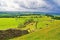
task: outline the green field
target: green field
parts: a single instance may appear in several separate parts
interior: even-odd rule
[[[15,19],[16,18],[0,18],[0,30],[5,30],[11,28],[16,28],[18,24]]]
[[[30,18],[0,18],[0,30],[4,30],[12,28],[16,28],[21,24],[22,24],[27,20]],[[24,19],[24,20],[23,21],[23,19]]]
[[[17,37],[9,40],[60,40],[59,36],[60,38],[60,20],[58,19],[54,19],[49,16],[50,17],[43,15],[31,15],[29,16],[21,16],[18,18],[0,18],[0,30],[3,30],[12,29],[10,28],[15,29],[27,30],[28,28],[28,31],[31,33],[20,37]],[[31,20],[31,22],[27,24],[24,25],[24,23],[26,23],[28,21]],[[33,31],[34,31],[34,32],[33,33]]]

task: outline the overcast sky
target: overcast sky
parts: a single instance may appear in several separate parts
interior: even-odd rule
[[[59,12],[60,14],[60,0],[0,0],[0,11],[28,11],[41,12]]]

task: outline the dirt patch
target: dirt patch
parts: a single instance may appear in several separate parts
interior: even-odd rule
[[[13,29],[9,29],[7,30],[0,30],[0,39],[3,40],[7,40],[12,38],[21,36],[29,33],[27,30],[21,30]]]

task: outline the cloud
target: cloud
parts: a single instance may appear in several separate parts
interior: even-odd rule
[[[60,6],[60,0],[52,0],[59,6]]]
[[[17,5],[18,3],[20,7],[27,9],[30,11],[30,10],[34,10],[43,11],[47,11],[53,8],[49,6],[51,6],[52,5],[48,5],[44,0],[32,0],[34,1],[30,0],[21,0],[23,1],[18,2],[20,1],[16,1]]]
[[[56,12],[60,11],[60,0],[0,0],[0,11],[28,11],[41,12],[51,12],[54,11],[52,12],[56,11]]]

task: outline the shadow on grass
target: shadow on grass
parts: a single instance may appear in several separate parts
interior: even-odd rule
[[[13,29],[9,29],[7,30],[0,30],[0,39],[3,40],[8,40],[13,38],[22,36],[29,33],[27,30],[21,30]]]

